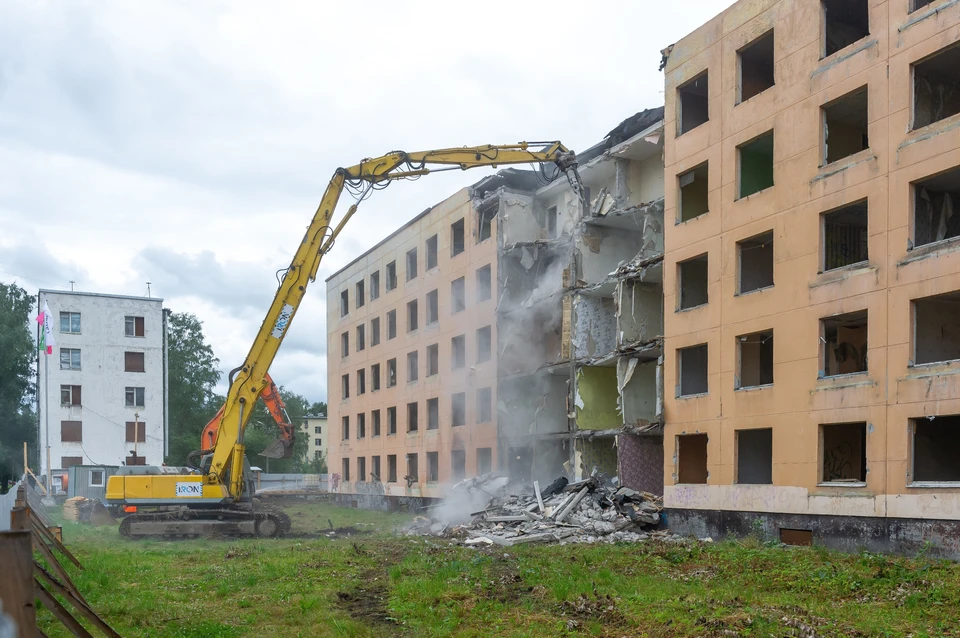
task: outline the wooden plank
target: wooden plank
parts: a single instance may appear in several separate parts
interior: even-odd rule
[[[33,591],[32,567],[33,561],[31,533],[22,531],[0,532],[0,563],[3,567],[3,576],[0,580],[0,598],[3,602],[4,612],[11,616],[18,626],[20,638],[33,638],[36,625],[36,612]]]
[[[91,634],[77,621],[63,605],[43,587],[39,580],[35,580],[35,592],[37,597],[46,608],[75,636],[79,638],[93,638]]]
[[[34,569],[40,580],[52,589],[54,593],[58,594],[74,607],[82,616],[94,624],[98,629],[111,638],[121,638],[119,634],[116,632],[104,621],[87,605],[82,601],[75,598],[72,592],[65,587],[60,583],[38,563],[34,560]]]
[[[60,565],[52,551],[39,537],[35,535],[34,550],[39,552],[45,558],[48,565],[52,571],[56,573],[64,587],[68,590],[79,600],[85,604],[87,603],[75,586],[64,568]]]
[[[37,532],[81,570],[83,569],[83,567],[76,557],[57,539],[53,532],[52,532],[37,521],[33,519],[32,524]]]
[[[52,523],[48,518],[43,511],[43,507],[37,496],[30,490],[26,490],[26,499],[27,505],[32,509],[32,515],[39,519],[45,527],[51,527]]]
[[[10,518],[10,531],[16,531],[31,532],[30,515],[30,510],[26,507],[15,507],[11,509]]]

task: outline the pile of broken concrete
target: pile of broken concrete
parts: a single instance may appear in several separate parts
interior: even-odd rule
[[[496,545],[511,546],[527,543],[553,543],[634,542],[646,540],[652,536],[669,536],[666,532],[656,531],[662,508],[662,497],[624,487],[598,474],[584,480],[570,483],[562,476],[541,491],[538,481],[531,486],[514,486],[507,477],[495,472],[476,478],[465,480],[454,487],[451,495],[442,503],[427,509],[431,517],[419,516],[404,530],[410,534],[430,535],[460,539],[467,545]]]

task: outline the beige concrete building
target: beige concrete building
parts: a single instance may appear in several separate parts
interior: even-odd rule
[[[713,534],[742,531],[759,524],[773,534],[795,531],[818,542],[910,551],[931,540],[943,553],[956,556],[960,510],[960,324],[953,313],[960,307],[960,215],[954,212],[960,192],[960,24],[960,3],[955,0],[742,0],[665,51],[666,93],[665,383],[667,388],[664,477],[668,521],[675,530]]]
[[[302,427],[308,438],[307,460],[324,458],[328,458],[328,448],[329,430],[327,426],[327,415],[319,414],[317,415],[305,415]]]
[[[328,372],[328,409],[331,427],[328,464],[333,492],[409,497],[440,497],[448,483],[486,472],[497,466],[495,320],[496,220],[478,218],[465,188],[418,216],[327,280]]]

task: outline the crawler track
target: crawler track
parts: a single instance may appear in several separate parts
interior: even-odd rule
[[[252,536],[266,538],[283,536],[290,531],[291,523],[289,516],[278,508],[266,505],[258,505],[255,509],[233,508],[205,509],[183,509],[149,512],[139,512],[126,517],[121,521],[119,531],[125,537],[134,539],[145,538],[179,538],[217,536],[237,537]]]

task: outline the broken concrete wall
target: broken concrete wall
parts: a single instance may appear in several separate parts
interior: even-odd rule
[[[618,458],[616,444],[616,438],[612,436],[605,436],[592,439],[581,439],[576,442],[577,456],[576,454],[578,472],[577,479],[581,480],[590,476],[594,469],[609,477],[617,476],[618,470]]]
[[[584,295],[575,295],[573,303],[573,327],[572,342],[575,358],[580,359],[589,358],[613,352],[616,346],[616,338],[617,332],[614,299],[607,297],[596,297]]]
[[[499,353],[498,370],[501,375],[507,375],[533,371],[544,363],[561,361],[562,299],[557,297],[542,302],[530,308],[520,308],[508,313],[499,313],[497,319],[498,349]]]
[[[501,293],[499,309],[508,311],[519,306],[526,306],[563,290],[564,270],[570,265],[565,250],[559,246],[542,243],[530,244],[516,245],[501,254],[499,273],[501,284]]]
[[[499,384],[498,403],[499,432],[507,438],[566,432],[569,427],[566,414],[567,400],[567,383],[565,377],[541,372],[531,375],[501,379]]]
[[[499,212],[500,236],[503,247],[522,241],[532,241],[540,239],[540,229],[534,211],[533,195],[527,195],[505,190],[500,197]]]
[[[636,257],[643,238],[641,232],[631,232],[621,228],[610,228],[593,225],[584,225],[578,248],[579,268],[578,278],[589,285],[601,282],[609,278],[620,265],[630,262]]]
[[[663,441],[661,436],[639,436],[627,434],[618,434],[617,438],[618,458],[618,475],[621,486],[662,496],[664,484],[663,475],[664,460]]]
[[[537,225],[539,234],[537,238],[549,239],[564,236],[571,236],[576,225],[581,220],[581,207],[579,197],[565,184],[560,187],[555,187],[536,197],[534,215],[539,221]],[[553,233],[549,231],[554,228]]]
[[[617,332],[618,346],[647,342],[663,335],[663,292],[662,285],[658,283],[647,283],[639,279],[620,281],[615,299],[617,303]]]
[[[629,191],[629,203],[634,204],[641,204],[651,202],[658,199],[662,199],[664,195],[664,176],[662,159],[659,155],[642,161],[632,161],[628,163],[627,183]]]
[[[662,397],[659,388],[660,367],[657,361],[643,362],[636,358],[622,357],[617,361],[617,381],[620,394],[619,400],[624,425],[641,427],[660,420],[662,409]]]
[[[619,399],[616,367],[580,366],[577,372],[575,400],[576,410],[576,424],[579,429],[594,430],[616,429],[622,425],[622,419],[618,411]]]

